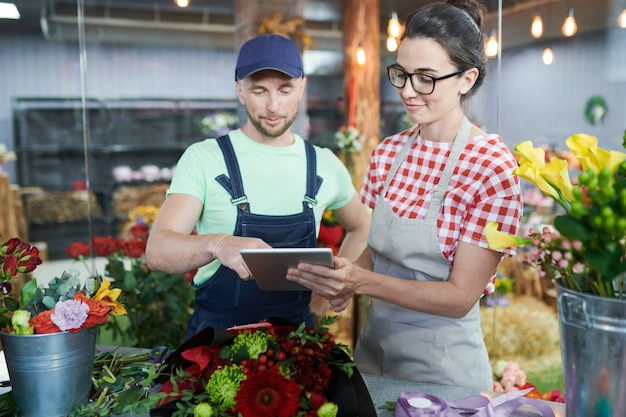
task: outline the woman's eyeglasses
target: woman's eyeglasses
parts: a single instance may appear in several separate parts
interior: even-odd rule
[[[400,67],[393,65],[387,67],[388,73],[388,77],[392,85],[397,88],[404,88],[404,87],[408,78],[414,90],[420,94],[427,95],[431,94],[434,92],[436,81],[438,81],[453,77],[464,73],[466,71],[464,70],[459,71],[439,77],[432,77],[432,76],[420,73],[408,73]]]

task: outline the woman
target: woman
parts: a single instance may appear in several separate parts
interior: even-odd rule
[[[478,3],[468,0],[427,5],[408,16],[396,63],[388,68],[389,80],[396,88],[413,127],[383,140],[373,152],[367,177],[361,192],[361,200],[373,209],[368,247],[354,264],[343,258],[335,258],[335,270],[303,263],[288,272],[288,279],[299,282],[328,298],[336,311],[345,310],[354,294],[368,295],[372,300],[366,324],[355,350],[355,360],[361,372],[425,382],[471,387],[481,391],[492,391],[492,374],[480,326],[479,299],[490,286],[503,253],[490,250],[482,231],[488,222],[495,221],[508,233],[516,232],[520,223],[522,208],[519,179],[511,173],[517,162],[498,136],[486,133],[470,123],[463,113],[462,105],[481,85],[485,77],[486,63],[483,46],[482,13]]]

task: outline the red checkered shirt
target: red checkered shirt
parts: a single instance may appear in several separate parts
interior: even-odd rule
[[[483,232],[486,223],[496,221],[501,231],[508,234],[518,234],[523,209],[519,180],[512,172],[518,164],[499,136],[490,134],[469,139],[452,174],[438,219],[439,241],[443,255],[452,262],[459,241],[487,248],[488,244]],[[385,200],[399,217],[420,219],[426,215],[432,194],[442,174],[453,143],[442,143],[427,141],[418,137],[401,163],[384,196]],[[407,130],[386,138],[373,151],[367,175],[361,191],[361,200],[367,206],[374,208],[394,159],[404,144],[413,137],[419,126],[415,126]],[[493,293],[495,274],[485,293]],[[510,255],[515,254],[515,248],[507,248],[503,252]]]

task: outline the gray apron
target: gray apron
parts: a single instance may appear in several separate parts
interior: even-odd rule
[[[493,391],[492,373],[480,326],[479,303],[475,304],[464,318],[451,318],[414,311],[372,298],[367,321],[355,349],[355,362],[362,373],[412,380],[427,383],[472,387],[482,391]],[[373,272],[404,279],[427,281],[446,281],[450,273],[450,263],[442,254],[438,237],[437,220],[449,180],[468,139],[471,125],[465,117],[453,145],[441,178],[433,193],[426,216],[422,219],[399,218],[383,198],[391,181],[417,135],[408,140],[395,159],[386,180],[373,212],[368,244],[373,261]]]

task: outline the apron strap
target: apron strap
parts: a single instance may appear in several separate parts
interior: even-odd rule
[[[231,201],[233,205],[244,205],[248,203],[248,199],[244,191],[243,182],[237,158],[228,134],[217,138],[217,142],[224,157],[228,173],[228,177],[226,174],[221,174],[214,179],[231,195]],[[313,206],[318,204],[315,198],[324,179],[317,175],[317,164],[316,153],[313,145],[307,141],[304,141],[307,164],[307,175],[306,192],[304,198],[304,202]]]
[[[465,115],[455,139],[440,180],[433,193],[425,219],[431,219],[439,214],[440,207],[454,169],[467,142],[471,128],[471,124]],[[391,181],[404,159],[408,153],[410,148],[419,135],[419,128],[407,141],[402,147],[395,157],[386,178],[379,198],[384,196]]]
[[[228,135],[224,135],[216,139],[221,150],[227,167],[228,175],[222,174],[216,177],[215,180],[222,185],[231,196],[231,201],[233,205],[248,204],[248,199],[244,192],[243,183],[238,162],[231,142]]]
[[[425,219],[432,219],[438,217],[441,206],[451,177],[469,137],[471,129],[471,124],[465,115],[462,122],[451,149],[445,167],[438,184],[433,193]]]
[[[306,193],[304,197],[304,201],[313,205],[317,205],[317,201],[315,198],[324,179],[317,175],[317,166],[316,153],[313,145],[307,141],[304,141],[307,161],[307,178]]]

